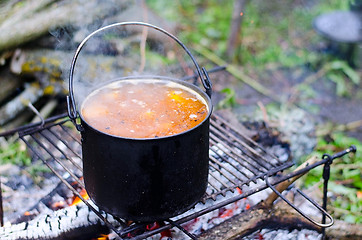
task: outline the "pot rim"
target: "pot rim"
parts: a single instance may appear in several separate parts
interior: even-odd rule
[[[210,118],[213,110],[213,105],[211,99],[208,94],[203,91],[197,86],[193,84],[183,80],[175,78],[162,76],[146,75],[140,76],[130,76],[117,78],[106,82],[101,83],[93,88],[90,94],[96,90],[107,85],[117,81],[128,80],[140,80],[145,79],[164,80],[175,82],[189,88],[194,91],[202,97],[205,101],[207,105],[208,109],[208,113],[204,120],[197,125],[185,131],[176,134],[165,136],[156,137],[150,138],[138,138],[124,137],[107,133],[97,129],[87,122],[84,118],[81,111],[78,113],[81,120],[83,122],[93,130],[99,133],[112,137],[121,139],[134,140],[144,140],[142,141],[151,140],[158,140],[170,138],[191,132],[193,129],[197,128]],[[89,94],[85,98],[80,105],[80,110],[81,110],[86,98],[90,95]]]

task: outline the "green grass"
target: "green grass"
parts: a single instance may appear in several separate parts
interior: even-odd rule
[[[345,149],[352,145],[356,145],[357,149],[356,154],[350,154],[334,160],[331,166],[331,171],[328,191],[333,194],[329,198],[329,209],[334,217],[352,223],[362,223],[362,143],[356,139],[349,137],[342,133],[336,133],[328,137],[328,141],[324,138],[319,138],[317,146],[313,155],[321,156],[325,153],[332,155],[337,152]],[[321,189],[322,187],[322,166],[311,170],[304,179],[304,187],[308,188],[309,187],[318,184]]]
[[[349,2],[336,0],[320,1],[308,5],[297,4],[292,1],[271,1],[253,0],[248,2],[243,13],[242,33],[241,37],[242,41],[235,54],[235,59],[240,63],[249,65],[260,69],[271,63],[278,63],[282,66],[288,67],[305,64],[316,58],[309,47],[321,40],[312,29],[312,19],[322,13],[337,9],[343,10],[348,9]],[[181,26],[181,30],[178,36],[186,45],[191,45],[195,43],[204,45],[220,56],[225,56],[233,6],[233,1],[210,0],[206,2],[199,0],[188,1],[184,0],[174,1],[147,0],[147,4],[160,15],[166,18],[176,22]]]
[[[11,143],[9,144],[5,147],[1,147],[0,150],[0,165],[6,164],[8,163],[20,166],[29,166],[31,163],[31,159],[28,155],[26,151],[25,145],[17,141],[18,142]]]

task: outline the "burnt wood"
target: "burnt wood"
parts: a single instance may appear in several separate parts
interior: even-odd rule
[[[30,221],[20,223],[9,226],[1,227],[0,230],[0,239],[4,240],[25,239],[46,239],[53,240],[76,239],[89,239],[93,237],[97,237],[100,233],[109,233],[109,230],[101,219],[83,203],[69,207],[47,214],[42,214]],[[110,215],[106,215],[107,219],[114,222],[114,220]]]

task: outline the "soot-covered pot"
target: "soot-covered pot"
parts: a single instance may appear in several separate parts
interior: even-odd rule
[[[73,121],[81,134],[82,141],[83,172],[86,191],[91,199],[99,208],[124,219],[136,221],[152,221],[163,220],[177,215],[193,207],[205,193],[208,181],[209,139],[209,123],[212,110],[212,104],[210,99],[211,91],[211,83],[204,68],[201,69],[188,49],[174,36],[162,29],[146,23],[132,22],[111,24],[94,32],[84,39],[78,48],[73,59],[70,70],[69,85],[68,108],[69,116]],[[193,84],[173,78],[163,77],[153,77],[156,79],[160,79],[181,85],[199,96],[207,106],[207,114],[204,120],[196,126],[183,132],[168,136],[149,138],[137,138],[116,136],[100,130],[91,125],[77,109],[73,91],[73,76],[76,61],[83,46],[92,36],[105,29],[123,26],[142,26],[149,27],[167,35],[179,44],[191,58],[206,91],[205,92]],[[76,121],[80,117],[80,124]],[[116,80],[122,81],[123,77]]]

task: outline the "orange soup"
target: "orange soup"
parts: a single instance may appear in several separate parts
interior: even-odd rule
[[[207,117],[209,109],[205,101],[198,93],[191,89],[175,82],[160,80],[146,80],[134,79],[132,80],[121,80],[107,85],[91,93],[84,101],[81,109],[82,115],[85,121],[94,128],[106,133],[122,137],[133,138],[154,138],[172,135],[183,132],[196,126],[200,123]]]

